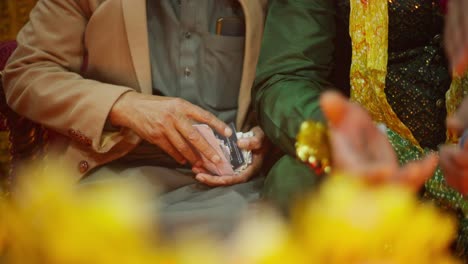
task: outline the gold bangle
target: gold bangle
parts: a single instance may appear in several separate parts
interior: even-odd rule
[[[328,131],[326,127],[323,123],[314,121],[306,121],[301,124],[300,130],[297,136],[296,147],[296,154],[299,159],[307,164],[318,174],[331,173],[329,140]]]

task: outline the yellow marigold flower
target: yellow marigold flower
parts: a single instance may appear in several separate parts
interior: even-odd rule
[[[293,227],[296,238],[302,242],[308,255],[309,263],[439,263],[443,261],[447,263],[456,263],[451,257],[448,248],[455,235],[456,225],[453,218],[438,211],[436,207],[426,204],[421,204],[413,194],[408,191],[397,186],[370,187],[345,175],[335,175],[325,182],[317,194],[313,195],[303,204],[297,207],[294,214]]]
[[[7,263],[16,264],[27,264],[42,263],[52,264],[72,263],[76,264],[95,263],[109,264],[114,263],[143,263],[154,258],[155,253],[151,243],[156,232],[152,229],[155,223],[154,214],[144,203],[145,199],[145,187],[129,180],[115,181],[101,185],[95,184],[90,186],[78,185],[70,178],[66,170],[44,166],[35,168],[25,173],[28,177],[22,177],[12,199],[7,218],[8,224],[8,243],[9,247],[6,256]]]
[[[279,217],[267,211],[259,214],[250,215],[237,234],[234,245],[229,247],[235,257],[228,263],[272,264],[291,263],[299,264],[318,263],[336,264],[351,263],[397,263],[401,264],[424,263],[458,263],[450,254],[448,248],[455,236],[456,226],[453,218],[440,212],[435,206],[421,203],[410,191],[397,186],[384,186],[378,187],[366,185],[354,178],[344,175],[335,175],[325,180],[319,190],[300,203],[294,210],[291,223],[281,221]]]
[[[218,241],[208,237],[184,234],[171,244],[166,241],[159,241],[155,218],[156,212],[148,207],[145,201],[151,200],[144,186],[130,180],[114,181],[102,184],[78,185],[66,175],[68,171],[44,166],[29,170],[21,180],[10,201],[0,202],[0,260],[10,264],[112,264],[116,263],[131,264],[159,263],[164,264],[213,264],[222,263],[273,264],[292,263],[297,264],[320,263],[457,263],[449,254],[448,247],[454,236],[456,229],[454,219],[440,212],[432,204],[422,204],[411,192],[396,186],[371,187],[345,175],[336,175],[325,179],[319,190],[303,201],[294,210],[291,223],[285,221],[270,209],[260,208],[244,222],[234,236],[227,241]],[[2,240],[9,246],[2,256]]]

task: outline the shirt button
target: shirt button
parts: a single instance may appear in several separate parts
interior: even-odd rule
[[[184,33],[184,36],[186,39],[190,39],[191,37],[191,32],[188,31]]]
[[[444,101],[443,99],[438,99],[436,102],[437,109],[438,108],[443,108],[445,106]]]
[[[191,75],[191,71],[187,66],[184,70],[184,73],[185,77],[189,77]]]
[[[79,172],[83,174],[84,173],[88,171],[89,167],[89,165],[87,161],[81,160],[83,161],[80,161],[78,166]]]

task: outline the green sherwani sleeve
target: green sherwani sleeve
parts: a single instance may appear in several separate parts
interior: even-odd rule
[[[319,108],[319,97],[322,91],[330,87],[329,78],[332,70],[334,47],[335,25],[334,2],[330,0],[270,0],[268,13],[257,73],[252,96],[258,120],[265,132],[274,144],[290,155],[295,155],[295,138],[301,123],[306,119],[323,120],[322,114]]]
[[[335,41],[335,15],[334,2],[330,0],[270,0],[268,13],[256,78],[252,94],[253,101],[258,121],[271,141],[286,154],[273,165],[266,178],[262,195],[287,212],[294,200],[317,185],[319,178],[306,165],[295,158],[295,141],[296,135],[302,122],[307,119],[324,120],[319,105],[319,98],[321,93],[332,86],[329,81],[332,73]]]

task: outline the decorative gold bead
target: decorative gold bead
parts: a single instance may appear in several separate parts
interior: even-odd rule
[[[298,158],[302,161],[308,163],[312,167],[318,172],[321,173],[325,172],[327,173],[331,170],[330,165],[330,158],[329,147],[328,132],[326,127],[324,123],[312,121],[306,121],[301,124],[300,130],[297,137],[296,148],[296,154]]]

